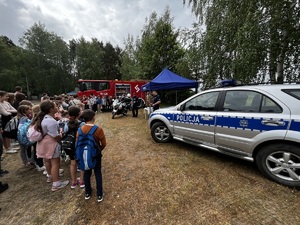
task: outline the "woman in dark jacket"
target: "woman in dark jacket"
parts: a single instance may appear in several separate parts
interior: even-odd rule
[[[15,100],[13,104],[11,105],[17,110],[20,104],[20,102],[26,99],[26,97],[24,93],[16,93],[15,96]]]

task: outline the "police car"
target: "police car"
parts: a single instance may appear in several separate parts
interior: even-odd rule
[[[270,179],[284,185],[292,187],[300,187],[300,84],[283,84],[281,85],[260,85],[240,86],[210,89],[194,95],[174,107],[165,108],[157,110],[150,115],[149,122],[152,138],[157,142],[162,143],[167,142],[173,139],[239,158],[255,162],[261,172]]]

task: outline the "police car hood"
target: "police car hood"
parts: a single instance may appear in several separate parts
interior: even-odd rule
[[[153,113],[155,114],[156,113],[161,113],[168,112],[176,110],[176,106],[172,106],[170,107],[162,108],[154,111]]]

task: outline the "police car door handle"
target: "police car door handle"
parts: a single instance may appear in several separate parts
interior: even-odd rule
[[[201,119],[207,121],[215,119],[213,118],[215,117],[207,116],[201,116]]]
[[[285,124],[285,122],[276,120],[262,120],[262,122],[264,125],[275,126],[284,126]]]

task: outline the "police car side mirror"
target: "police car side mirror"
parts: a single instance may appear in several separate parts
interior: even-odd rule
[[[179,109],[180,111],[184,111],[185,107],[185,104],[181,104],[183,105],[180,105]]]

